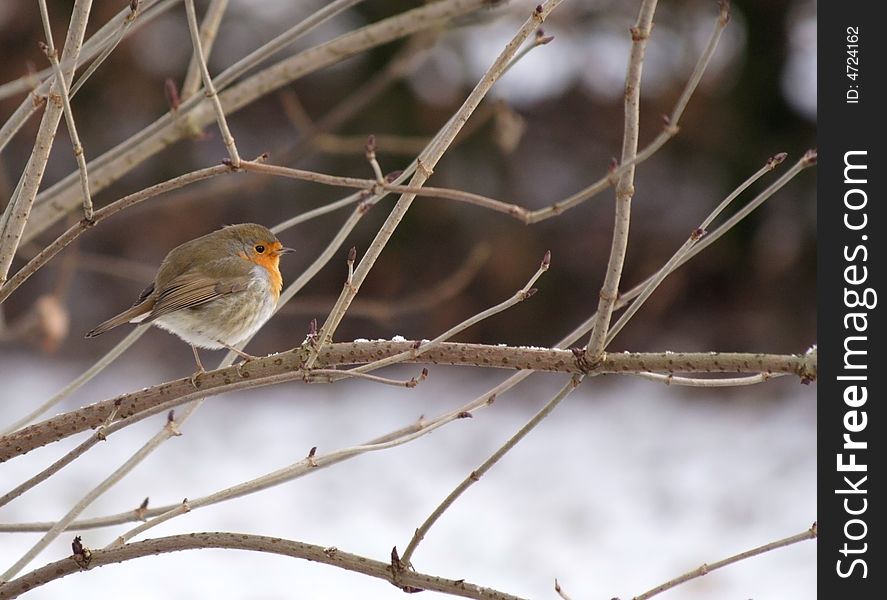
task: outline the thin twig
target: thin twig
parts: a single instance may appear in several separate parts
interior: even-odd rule
[[[775,182],[757,196],[754,200],[731,216],[727,221],[697,243],[678,264],[676,268],[682,265],[714,242],[795,177],[799,173],[816,163],[816,151],[809,151]],[[587,334],[597,315],[593,315],[554,346],[563,348],[575,344],[581,336]],[[493,389],[490,393],[501,394],[518,384],[533,372],[528,370],[515,374]],[[654,275],[621,296],[617,303],[616,309],[627,303],[639,294],[652,280]],[[306,270],[306,276],[297,281],[284,292],[281,305],[306,283],[309,274]],[[799,370],[803,378],[815,379],[815,357]],[[312,270],[318,269],[333,256],[334,250],[331,246],[312,266]],[[465,405],[464,410],[470,410],[473,406],[483,405],[484,395]],[[342,229],[337,247],[344,241],[346,227]],[[352,220],[352,226],[357,222]],[[282,229],[276,229],[277,233]]]
[[[520,290],[516,292],[508,299],[470,317],[429,341],[424,341],[405,351],[349,370],[348,373],[364,373],[407,360],[414,361],[424,354],[433,350],[459,333],[484,320],[502,312],[534,295],[536,290],[532,287],[542,274],[548,270],[550,265],[550,252],[546,252],[537,270]]]
[[[4,301],[13,291],[69,244],[85,231],[99,222],[130,206],[159,195],[202,180],[225,173],[231,172],[231,167],[224,164],[187,173],[144,189],[124,197],[96,211],[91,221],[81,221],[72,226],[47,246],[36,256],[24,266],[0,288],[0,304]]]
[[[667,142],[679,132],[679,122],[685,108],[709,64],[719,43],[721,35],[729,19],[722,4],[720,13],[705,49],[698,60],[679,98],[659,135],[631,160],[627,162],[623,161],[616,169],[590,186],[563,200],[559,201],[548,207],[529,212],[526,217],[528,223],[534,223],[558,215],[579,204],[607,188],[624,175],[631,168],[640,164],[652,156]]]
[[[42,404],[26,415],[0,431],[4,435],[17,430],[32,422],[39,416],[58,404],[101,372],[107,367],[147,331],[148,327],[136,327],[132,332],[85,371]]]
[[[241,160],[232,135],[228,126],[226,117],[208,69],[201,42],[196,16],[196,11],[193,0],[185,0],[185,4],[189,29],[194,50],[194,58],[198,64],[202,78],[206,96],[212,104],[221,134],[222,140],[228,152],[232,167],[236,169],[240,167]]]
[[[556,578],[554,587],[557,594],[564,600],[571,600],[570,596],[563,590],[558,580]]]
[[[137,517],[141,520],[151,517],[145,522],[119,536],[110,546],[116,546],[153,527],[187,512],[251,494],[274,487],[363,454],[385,450],[403,445],[427,434],[448,423],[461,418],[460,415],[445,415],[444,417],[416,424],[357,446],[345,447],[328,453],[316,454],[313,449],[308,456],[283,468],[217,491],[205,496],[189,500],[187,504],[187,511],[183,511],[181,505],[176,505],[143,511],[140,516],[130,512],[119,515],[90,520],[88,526],[98,527],[133,521]],[[83,525],[75,522],[71,527]]]
[[[422,313],[451,299],[466,288],[489,258],[491,253],[489,244],[479,243],[472,250],[461,265],[456,270],[428,288],[404,295],[399,298],[357,299],[348,312],[352,318],[361,317],[379,322],[386,323],[398,316]],[[324,310],[332,303],[328,296],[307,297],[303,294],[295,301],[282,308],[282,312],[289,315],[315,315]]]
[[[117,415],[117,407],[115,407],[95,433],[82,443],[48,467],[7,493],[0,497],[0,508],[47,479],[75,460],[95,444],[107,438],[106,428],[114,421]]]
[[[259,98],[301,77],[371,48],[422,31],[436,28],[459,16],[482,9],[489,0],[453,0],[446,2],[436,2],[416,8],[369,25],[284,59],[249,77],[220,93],[220,101],[227,114],[231,114]],[[200,128],[214,120],[212,108],[197,95],[181,103],[176,115],[166,114],[150,125],[93,160],[89,166],[93,179],[93,194],[115,182],[151,156],[188,134],[189,128],[181,128],[181,119],[186,116],[191,127]],[[40,194],[40,198],[22,241],[28,241],[56,222],[76,204],[78,199],[71,187],[74,179],[69,175]],[[214,83],[220,90],[233,81],[225,75],[234,69],[235,65],[218,75]],[[321,10],[340,4],[336,1]]]
[[[611,317],[616,301],[626,253],[630,223],[631,200],[634,194],[634,166],[619,177],[616,187],[615,217],[610,252],[604,280],[599,295],[596,321],[586,348],[585,358],[592,364],[600,359],[604,350]],[[632,46],[625,83],[624,115],[624,129],[621,162],[632,161],[636,157],[639,133],[640,85],[645,49],[651,31],[657,0],[643,0],[636,23],[631,29]]]
[[[721,378],[693,378],[655,373],[637,373],[636,375],[639,377],[668,385],[675,385],[693,387],[711,388],[722,387],[735,387],[760,384],[774,378],[787,375],[783,373],[765,373],[743,377]]]
[[[411,567],[411,558],[417,547],[427,534],[429,530],[445,511],[471,486],[475,483],[509,451],[553,411],[556,406],[580,384],[585,376],[579,375],[574,375],[553,398],[485,461],[478,468],[473,471],[445,498],[416,530],[401,559],[405,569]]]
[[[817,537],[817,526],[815,522],[810,528],[798,534],[757,547],[711,564],[704,564],[693,570],[658,586],[633,598],[633,600],[645,600],[693,579],[706,575],[715,570],[729,565],[773,550],[791,545]]]
[[[205,54],[205,61],[209,60],[221,22],[227,8],[228,0],[212,0],[207,8],[200,26],[199,38],[201,46]],[[181,99],[187,99],[199,90],[202,74],[201,62],[196,49],[192,55],[181,90]]]
[[[441,35],[439,31],[422,31],[410,37],[385,66],[373,74],[371,78],[352,91],[333,108],[312,124],[305,113],[296,125],[301,128],[302,137],[298,140],[294,149],[289,154],[291,160],[296,160],[304,154],[306,149],[315,144],[325,151],[331,151],[327,145],[330,141],[326,132],[333,131],[362,110],[375,100],[394,83],[413,71],[427,59],[429,46]],[[403,146],[393,146],[387,136],[377,135],[380,146],[390,153],[403,149]],[[287,108],[294,108],[295,96],[282,91],[281,96],[286,114],[292,114]],[[420,146],[406,153],[411,156],[418,154],[428,142],[427,138],[422,138]]]
[[[173,427],[168,424],[128,459],[116,470],[99,484],[87,493],[48,531],[42,536],[40,540],[17,561],[0,576],[0,581],[7,581],[17,574],[20,570],[32,560],[69,526],[71,522],[97,498],[108,490],[136,465],[149,455],[152,450],[167,438],[177,433]]]
[[[88,67],[71,87],[70,92],[70,97],[74,97],[78,91],[94,73],[113,51],[126,35],[129,29],[136,19],[140,15],[139,8],[140,4],[139,0],[135,0],[129,5],[130,10],[129,14],[124,18],[117,35],[102,51],[96,59],[92,61]],[[173,2],[166,2],[171,7]],[[86,45],[83,46],[85,51]],[[177,2],[181,0],[174,0]]]
[[[353,369],[345,371],[334,369],[314,369],[305,373],[305,378],[311,383],[321,382],[326,383],[331,383],[353,377],[395,387],[400,387],[413,388],[426,379],[428,374],[427,369],[423,369],[418,377],[413,377],[407,380],[397,380],[367,373],[357,372]]]
[[[768,159],[764,165],[729,194],[691,233],[688,238],[651,279],[645,287],[611,328],[607,335],[605,345],[608,346],[617,335],[661,283],[677,266],[680,262],[707,233],[707,228],[738,196],[762,176],[772,170],[784,161],[786,154],[780,153]]]
[[[543,5],[539,5],[497,58],[460,107],[416,161],[417,168],[410,182],[412,187],[421,187],[428,179],[437,163],[488,91],[501,76],[511,59],[515,56],[524,40],[541,25],[547,15],[559,4],[561,0],[550,0]],[[318,336],[316,350],[332,341],[334,333],[369,272],[414,200],[416,194],[403,194],[385,221],[356,269],[352,285],[345,288],[327,318]],[[315,350],[307,361],[307,368],[313,367],[317,355]]]
[[[54,45],[51,27],[46,0],[37,0],[43,22],[45,35],[47,40],[44,49],[46,55],[55,73],[59,93],[58,96],[62,102],[63,112],[69,133],[80,178],[84,218],[88,221],[93,221],[93,205],[89,187],[89,180],[84,150],[79,138],[71,106],[67,83],[60,66],[56,49]]]
[[[37,100],[45,97],[54,81],[51,66],[33,76],[27,75],[19,79],[0,86],[0,99],[25,91],[30,92],[29,96],[22,101],[19,106],[0,128],[0,152],[4,149],[8,143],[27,121],[43,104]],[[78,66],[88,61],[109,47],[116,32],[123,27],[132,14],[131,8],[127,7],[121,11],[95,33],[90,38],[83,46],[81,52],[76,61]],[[182,0],[141,0],[140,5],[144,7],[133,31],[146,24]],[[64,72],[74,62],[63,55],[61,63]],[[44,81],[35,87],[33,83],[35,78]],[[79,79],[83,80],[89,70]],[[72,89],[77,87],[76,82]]]
[[[4,217],[4,228],[0,233],[0,284],[5,283],[15,253],[22,240],[35,198],[43,177],[57,128],[63,112],[61,105],[54,102],[48,102],[36,138],[31,155],[21,177],[15,200],[7,207],[8,217]],[[54,81],[50,89],[50,98],[57,94],[59,88],[72,78],[74,67],[81,48],[91,6],[91,0],[75,0],[70,23],[62,56],[70,61],[68,69],[62,69],[62,80]]]

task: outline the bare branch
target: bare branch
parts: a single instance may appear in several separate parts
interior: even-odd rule
[[[23,267],[0,288],[0,304],[25,281],[64,248],[85,231],[102,220],[128,207],[156,196],[223,173],[230,172],[231,168],[225,165],[220,165],[188,173],[144,189],[124,197],[96,211],[91,221],[81,221],[72,226],[68,230],[47,246],[36,256]]]
[[[56,50],[52,41],[52,36],[46,0],[39,0],[40,9],[43,17],[47,40],[44,50],[56,74],[56,79],[59,89],[59,97],[62,103],[63,111],[71,140],[74,154],[78,167],[83,198],[83,210],[85,220],[91,221],[93,217],[93,204],[89,189],[89,181],[84,151],[78,135],[66,83],[60,67]]]
[[[240,167],[241,160],[232,135],[228,126],[226,117],[211,77],[209,73],[201,43],[200,34],[196,18],[196,11],[193,0],[185,0],[185,4],[189,29],[194,50],[194,57],[200,70],[205,90],[205,95],[211,102],[220,130],[223,142],[228,152],[232,167],[236,169]]]
[[[117,405],[92,436],[54,463],[0,498],[0,508],[24,493],[47,479],[83,454],[98,442],[103,441],[107,438],[106,429],[114,420],[117,414]]]
[[[220,93],[219,99],[226,114],[231,114],[263,96],[301,77],[369,49],[418,32],[435,28],[457,17],[484,8],[489,0],[451,0],[422,6],[369,25],[284,59],[234,85],[232,79],[227,74],[239,65],[234,65],[216,78],[215,84],[219,89],[230,88]],[[186,136],[189,130],[205,126],[216,117],[207,99],[196,95],[182,103],[176,115],[166,114],[140,132],[93,160],[88,166],[94,179],[92,187],[93,193],[97,193],[164,148]],[[80,200],[72,187],[75,175],[63,179],[40,194],[40,199],[22,241],[28,241],[62,218]],[[181,118],[187,118],[190,128],[179,127]]]
[[[677,251],[673,254],[662,268],[650,278],[644,288],[611,328],[607,335],[605,344],[609,345],[615,337],[668,275],[672,273],[698,242],[707,235],[707,228],[721,212],[746,189],[761,177],[772,170],[784,160],[785,155],[781,153],[779,160],[770,159],[755,173],[734,190],[704,219],[702,223],[691,232],[687,239]]]
[[[592,364],[601,358],[604,350],[612,312],[617,299],[627,245],[630,221],[630,206],[634,191],[634,166],[619,177],[616,187],[616,206],[612,242],[604,282],[600,291],[597,312],[597,318],[588,343],[585,356]],[[632,47],[625,84],[624,130],[621,163],[632,161],[636,158],[639,132],[640,86],[645,49],[652,27],[652,20],[658,0],[645,0],[641,6],[637,20],[631,31]]]
[[[195,49],[192,55],[181,90],[181,98],[187,99],[199,90],[203,71],[201,63],[209,61],[210,57],[222,19],[228,6],[228,0],[212,0],[207,8],[200,26],[199,34],[200,46],[203,50],[203,62]]]
[[[14,256],[23,236],[46,167],[56,130],[63,111],[61,103],[49,101],[46,107],[32,152],[21,178],[13,199],[6,208],[8,216],[4,215],[3,228],[0,232],[0,284],[5,283]],[[62,79],[51,84],[49,95],[50,99],[59,94],[59,90],[72,78],[75,64],[80,51],[91,6],[91,0],[75,0],[68,32],[63,52],[65,59],[70,61],[67,69],[62,69]]]
[[[810,528],[798,534],[760,546],[711,564],[704,564],[693,570],[637,596],[632,600],[647,600],[652,597],[688,581],[706,575],[715,570],[754,556],[817,537],[817,527],[815,522]]]
[[[563,399],[578,387],[585,376],[579,375],[574,375],[551,400],[483,463],[469,474],[441,503],[416,530],[403,555],[402,561],[408,568],[411,564],[411,559],[414,552],[434,524],[453,503],[471,486],[476,482],[522,439],[550,414]]]
[[[690,353],[676,352],[654,353],[611,353],[593,366],[583,359],[581,351],[452,343],[444,342],[408,362],[473,366],[525,370],[527,374],[537,371],[592,375],[615,373],[663,372],[668,373],[792,373],[807,383],[816,379],[817,354],[787,355],[732,353]],[[285,381],[301,380],[308,368],[307,363],[312,352],[300,347],[291,352],[270,355],[235,367],[226,367],[205,373],[197,380],[200,388],[196,390],[188,377],[161,384],[123,396],[118,415],[118,419],[128,419],[132,422],[194,400],[225,392],[264,386]],[[0,462],[100,424],[107,416],[116,400],[112,398],[36,424],[0,438]],[[324,369],[343,365],[366,363],[411,350],[417,342],[367,341],[330,344],[316,353],[315,367]]]
[[[293,557],[333,566],[385,580],[402,589],[435,591],[459,597],[498,600],[521,600],[517,596],[471,583],[463,579],[455,580],[410,571],[392,572],[390,562],[384,562],[344,552],[334,547],[325,547],[284,539],[238,533],[214,532],[199,532],[146,540],[125,545],[119,548],[89,551],[88,563],[84,564],[75,557],[69,557],[46,565],[18,579],[0,584],[0,599],[11,598],[47,583],[87,568],[94,568],[137,558],[191,549],[221,548],[263,552]]]
[[[410,182],[410,186],[421,187],[427,181],[437,163],[493,84],[500,78],[523,42],[544,20],[547,16],[562,0],[550,0],[537,8],[499,55],[460,107],[416,161],[417,169]],[[333,340],[333,335],[362,284],[415,198],[415,194],[403,194],[378,232],[355,272],[353,284],[343,291],[327,318],[318,336],[317,348],[321,349]],[[315,353],[307,361],[307,368],[314,367]]]
[[[168,437],[176,433],[172,427],[164,426],[152,439],[130,457],[116,470],[99,484],[82,497],[71,509],[42,536],[40,540],[17,561],[0,576],[0,582],[7,581],[13,577],[44,549],[69,526],[71,522],[97,498],[107,491],[136,465],[149,455],[152,450]],[[117,404],[113,409],[118,410],[121,404]]]

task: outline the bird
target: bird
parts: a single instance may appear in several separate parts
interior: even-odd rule
[[[255,223],[244,223],[227,226],[179,245],[168,253],[161,263],[153,282],[146,287],[132,307],[105,321],[87,333],[86,338],[95,337],[126,323],[152,324],[176,335],[191,346],[199,370],[191,378],[205,372],[196,348],[232,350],[246,359],[256,358],[233,347],[252,336],[272,315],[279,299],[283,282],[279,267],[280,256],[293,252],[292,248],[284,247],[273,232],[266,227]]]

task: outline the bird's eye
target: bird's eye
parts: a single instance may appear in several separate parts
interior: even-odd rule
[[[256,245],[254,248],[257,253],[264,253],[265,249],[265,246],[263,245]]]

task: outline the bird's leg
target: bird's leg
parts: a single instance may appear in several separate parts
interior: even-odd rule
[[[254,356],[227,344],[220,340],[215,340],[220,344],[227,349],[235,353],[246,360],[257,360],[259,357]]]
[[[241,370],[242,365],[249,361],[258,359],[258,357],[251,355],[228,344],[218,339],[217,342],[229,350],[235,353],[244,359],[243,361],[234,365],[237,372],[240,377],[243,377]]]
[[[206,371],[201,362],[197,348],[193,345],[191,345],[192,350],[198,369],[196,372],[191,375],[190,380],[193,386],[196,388],[198,387],[197,380],[201,374],[202,375],[206,373]]]

